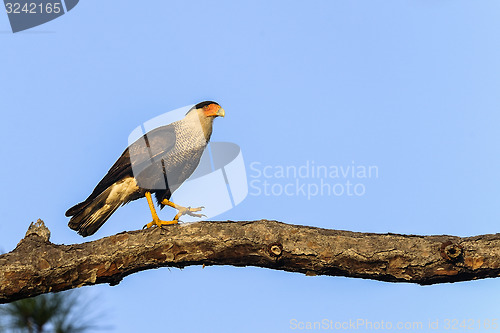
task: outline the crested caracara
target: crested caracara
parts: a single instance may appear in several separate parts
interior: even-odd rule
[[[217,102],[207,101],[198,104],[189,110],[183,119],[150,131],[129,146],[115,163],[86,200],[74,206],[67,210],[66,216],[71,218],[68,223],[69,227],[85,237],[94,234],[120,206],[146,196],[153,220],[144,227],[159,226],[178,223],[179,217],[185,214],[198,217],[204,216],[198,213],[203,207],[194,208],[179,206],[169,200],[172,194],[194,171],[198,165],[203,152],[211,137],[213,122],[216,117],[225,115],[225,111]],[[179,211],[171,221],[163,221],[158,218],[152,198],[153,193],[161,209],[166,205]]]

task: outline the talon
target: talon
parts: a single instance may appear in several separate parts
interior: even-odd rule
[[[149,223],[145,225],[144,225],[142,229],[148,229],[157,224],[153,221]]]
[[[200,218],[207,215],[194,213],[195,212],[201,211],[204,207],[203,206],[194,208],[188,207],[177,206],[176,208],[180,211],[178,213],[174,218],[174,220],[178,220],[181,216],[186,215],[188,215],[194,217]]]
[[[199,214],[193,213],[188,211],[186,214],[194,217],[200,217],[198,218],[205,217],[207,216],[204,214]]]
[[[178,221],[176,220],[166,221],[160,220],[158,219],[157,221],[153,221],[147,224],[143,227],[143,229],[146,228],[148,229],[154,226],[159,227],[157,228],[162,228],[162,226],[167,225],[178,224]]]
[[[205,206],[201,206],[196,208],[191,208],[190,206],[186,208],[188,215],[190,212],[194,212],[201,211],[204,207]]]

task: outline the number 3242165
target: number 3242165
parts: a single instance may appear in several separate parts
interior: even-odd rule
[[[499,328],[498,324],[497,319],[485,320],[477,320],[471,319],[467,320],[449,319],[444,319],[444,329],[448,330],[463,329],[478,329],[482,328],[495,330]]]
[[[5,3],[7,14],[40,14],[44,13],[49,14],[53,14],[51,13],[57,14],[61,12],[61,3],[58,2],[54,3],[49,2],[44,4],[40,3],[41,4],[33,3],[25,3],[23,4],[14,2],[12,3]]]

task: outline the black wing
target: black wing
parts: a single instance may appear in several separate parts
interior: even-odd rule
[[[85,201],[74,206],[66,211],[66,216],[72,216],[84,208],[103,192],[115,183],[125,178],[134,176],[134,170],[139,170],[147,168],[155,157],[161,156],[168,153],[175,145],[176,139],[175,128],[173,124],[160,127],[149,132],[137,140],[127,148],[113,165],[105,176],[97,185],[89,197]]]

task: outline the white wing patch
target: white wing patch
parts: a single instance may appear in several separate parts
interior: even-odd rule
[[[138,190],[140,190],[134,177],[128,177],[116,183],[111,186],[111,191],[106,199],[105,204],[103,208],[107,208],[111,206],[115,206],[119,202],[124,202],[126,198]]]
[[[85,224],[84,227],[92,224],[102,219],[107,220],[112,213],[120,206],[125,202],[127,197],[132,194],[139,189],[136,180],[132,177],[128,177],[110,186],[105,192],[100,194],[96,199],[98,202],[101,196],[107,196],[105,200],[104,205],[96,211],[90,215],[88,220]]]

